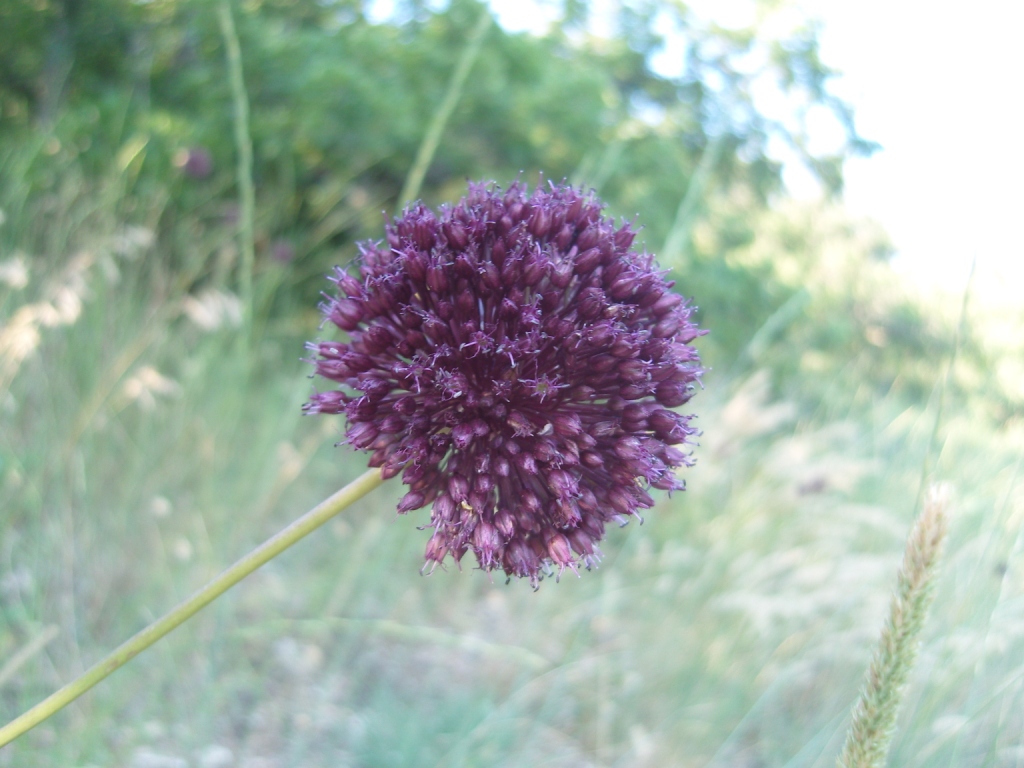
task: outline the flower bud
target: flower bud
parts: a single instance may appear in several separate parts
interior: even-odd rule
[[[576,244],[580,251],[586,251],[593,248],[600,242],[601,235],[599,226],[589,226],[579,233],[577,237]]]
[[[472,427],[468,424],[458,424],[452,431],[452,441],[456,448],[462,450],[466,449],[471,443],[474,435]]]
[[[689,386],[675,381],[665,381],[658,385],[655,391],[655,397],[660,404],[668,408],[681,406],[687,402],[692,395]]]
[[[363,312],[359,304],[351,299],[339,299],[330,306],[328,317],[334,324],[343,330],[348,331],[354,331],[358,326],[363,317]]]
[[[633,295],[637,286],[637,282],[635,278],[632,274],[624,274],[617,278],[612,284],[608,290],[608,294],[614,299],[618,301],[622,301]]]
[[[545,536],[547,553],[555,564],[563,567],[571,564],[574,560],[570,543],[568,539],[563,534],[552,531]]]
[[[678,316],[669,314],[659,321],[651,332],[653,337],[658,338],[666,338],[674,336],[683,326],[683,322]]]
[[[635,235],[629,225],[625,225],[613,234],[613,241],[616,247],[623,250],[627,249],[632,245]]]
[[[378,428],[371,423],[367,422],[362,422],[351,425],[346,434],[347,441],[357,448],[368,448],[378,436]]]
[[[600,316],[605,307],[605,303],[603,297],[603,293],[599,288],[593,287],[589,287],[580,292],[578,300],[577,309],[581,317],[587,320],[593,320]]]
[[[651,313],[658,317],[661,317],[669,313],[683,302],[683,297],[677,293],[667,292],[651,307]]]
[[[502,509],[497,512],[495,516],[495,525],[506,541],[515,534],[515,522],[513,516],[506,510]]]
[[[533,287],[544,277],[547,270],[547,264],[545,258],[538,253],[531,253],[526,258],[523,265],[522,281],[526,286]]]
[[[399,514],[405,514],[413,510],[420,508],[424,503],[424,493],[417,491],[410,491],[403,496],[398,505],[397,510]]]
[[[535,210],[529,225],[529,231],[538,239],[544,239],[548,235],[551,225],[551,214],[547,209],[542,207]]]
[[[519,411],[513,411],[509,413],[506,421],[509,427],[511,427],[516,436],[528,436],[534,434],[534,428],[532,422],[528,419]]]
[[[337,414],[344,412],[345,402],[345,398],[344,394],[338,391],[329,391],[312,395],[309,402],[302,409],[309,414]]]
[[[577,480],[566,471],[557,469],[549,472],[546,479],[549,487],[556,497],[568,499],[577,496],[579,492],[579,486]]]
[[[579,416],[575,413],[569,412],[563,412],[558,414],[554,417],[553,424],[555,433],[561,437],[572,438],[577,436],[583,433],[583,426]]]
[[[515,464],[524,472],[530,475],[537,474],[538,469],[535,461],[532,455],[524,452],[517,455],[515,459]]]
[[[447,290],[450,283],[443,267],[437,264],[432,264],[427,268],[426,285],[434,294],[444,294]]]
[[[469,239],[465,230],[460,223],[450,221],[441,226],[450,245],[459,250],[465,249],[469,243]]]
[[[451,497],[456,504],[460,503],[466,500],[469,490],[469,485],[467,479],[458,473],[453,473],[449,479],[447,484],[448,492]]]
[[[633,460],[639,458],[643,455],[643,451],[641,443],[639,439],[635,437],[627,435],[620,438],[616,441],[614,451],[616,455],[625,460]]]
[[[417,281],[423,281],[426,277],[428,265],[428,258],[426,254],[421,251],[415,250],[410,250],[405,253],[405,267],[411,278]]]
[[[449,495],[445,493],[441,493],[433,503],[433,515],[439,521],[447,523],[453,523],[458,519],[457,508],[455,503]]]
[[[367,329],[362,335],[362,340],[367,350],[370,355],[376,355],[384,351],[393,343],[393,337],[390,331],[385,327],[378,325],[374,325]]]

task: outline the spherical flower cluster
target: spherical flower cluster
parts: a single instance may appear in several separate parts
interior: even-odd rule
[[[672,470],[693,463],[684,445],[696,432],[687,417],[670,410],[689,401],[702,372],[693,340],[704,333],[691,322],[692,309],[656,269],[652,256],[631,250],[635,232],[602,217],[600,200],[564,185],[529,191],[518,182],[505,192],[494,186],[473,185],[461,203],[436,214],[417,203],[386,227],[387,243],[362,245],[358,278],[339,268],[332,278],[339,292],[320,305],[325,319],[347,333],[348,340],[314,342],[316,374],[344,386],[312,395],[305,411],[347,415],[346,442],[373,453],[368,463],[388,478],[400,474],[409,489],[397,507],[401,514],[432,504],[427,560],[429,567],[472,551],[480,567],[530,579],[535,587],[543,574],[594,564],[607,522],[623,523],[654,503],[648,489],[683,489]]]

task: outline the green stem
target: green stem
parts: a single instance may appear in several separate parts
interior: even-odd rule
[[[381,484],[382,480],[379,469],[371,469],[312,509],[300,518],[242,558],[178,606],[128,640],[70,683],[66,685],[7,725],[0,729],[0,748],[57,712],[191,617],[234,585]]]
[[[690,178],[686,192],[679,204],[673,224],[660,254],[660,261],[664,264],[673,264],[688,256],[690,240],[693,220],[712,174],[725,146],[726,138],[725,134],[720,134],[706,147],[696,168]]]
[[[253,149],[249,126],[250,120],[249,103],[244,81],[240,45],[230,6],[230,0],[222,0],[218,8],[219,21],[225,44],[234,112],[234,136],[238,158],[237,177],[239,200],[238,236],[241,258],[239,288],[247,327],[251,333],[253,318],[254,227]]]
[[[418,197],[425,176],[439,143],[446,124],[454,110],[469,72],[480,50],[484,36],[490,25],[491,19],[489,10],[485,7],[456,66],[443,101],[436,112],[419,148],[413,165],[406,179],[399,197],[399,206],[406,205]]]

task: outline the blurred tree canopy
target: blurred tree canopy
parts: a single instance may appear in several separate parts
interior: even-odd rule
[[[492,27],[428,176],[425,198],[446,197],[468,177],[486,176],[505,182],[520,172],[594,183],[620,213],[640,211],[655,240],[668,234],[677,205],[703,154],[715,147],[714,184],[749,186],[762,201],[779,188],[779,163],[766,152],[773,137],[798,149],[807,145],[799,117],[814,105],[829,108],[846,129],[847,144],[831,157],[804,156],[832,189],[840,188],[842,158],[871,147],[856,134],[848,107],[827,92],[832,72],[820,62],[814,25],[793,26],[780,35],[771,33],[773,13],[767,4],[748,30],[728,30],[700,20],[686,5],[670,0],[619,3],[611,37],[589,33],[587,4],[564,0],[563,19],[542,39]],[[392,203],[472,25],[487,8],[472,0],[454,0],[436,12],[421,2],[403,2],[391,23],[370,23],[362,0],[250,0],[236,7],[262,197],[287,200],[287,215],[305,224],[323,214],[319,193],[336,184],[356,180],[375,202]],[[217,173],[231,174],[231,112],[222,41],[213,4],[199,0],[3,0],[0,17],[8,42],[0,52],[0,129],[5,138],[63,116],[56,130],[88,159],[109,157],[134,132],[146,133],[152,174],[161,177],[174,150],[199,145],[211,153]],[[790,123],[763,115],[753,95],[756,87],[770,81],[790,103]],[[669,29],[682,42],[674,76],[660,75],[651,67]]]
[[[857,134],[849,106],[829,92],[833,73],[819,58],[817,27],[784,3],[763,0],[744,29],[719,27],[677,0],[619,0],[611,16],[595,19],[584,1],[560,0],[561,17],[544,36],[511,33],[492,23],[429,169],[421,194],[430,204],[458,199],[468,179],[567,179],[597,189],[614,215],[638,216],[645,246],[658,254],[684,294],[698,297],[704,323],[715,328],[706,341],[706,359],[757,363],[765,344],[784,344],[793,318],[824,312],[799,345],[843,355],[864,342],[861,326],[911,334],[925,357],[942,347],[943,329],[930,329],[914,310],[892,304],[892,317],[859,320],[855,306],[839,318],[806,297],[821,252],[811,219],[775,214],[784,195],[779,147],[802,159],[830,192],[841,190],[844,159],[875,148]],[[191,284],[223,278],[237,214],[231,92],[216,3],[198,0],[1,0],[0,5],[0,155],[29,157],[17,166],[20,195],[48,195],[69,166],[88,179],[121,172],[125,221],[153,209],[132,201],[160,199],[154,227],[169,269],[200,263]],[[353,257],[355,240],[381,237],[381,209],[394,214],[400,189],[472,29],[488,8],[473,0],[399,2],[389,20],[381,22],[365,0],[247,0],[233,4],[251,116],[257,207],[257,268],[266,312],[281,317],[312,311],[326,270]],[[815,110],[831,113],[845,140],[829,154],[811,154],[805,121]],[[837,225],[830,234],[852,244],[861,262],[887,258],[884,234],[862,239]],[[884,389],[895,379],[899,356],[890,365],[874,368]],[[795,350],[789,368],[800,371],[802,352]]]

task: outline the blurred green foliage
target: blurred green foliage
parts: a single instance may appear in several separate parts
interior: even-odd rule
[[[1024,395],[1006,349],[1020,353],[1019,325],[998,342],[970,301],[951,378],[941,447],[931,444],[936,402],[956,338],[960,302],[921,302],[892,273],[886,234],[830,203],[787,200],[772,142],[793,147],[834,191],[846,156],[872,148],[855,133],[849,107],[831,95],[813,24],[780,29],[767,1],[749,30],[718,29],[673,0],[620,3],[611,39],[587,31],[588,4],[565,0],[563,18],[544,38],[491,29],[429,171],[422,194],[431,205],[457,199],[469,179],[556,178],[596,187],[614,215],[638,216],[642,238],[700,309],[708,389],[692,402],[705,432],[687,493],[661,501],[646,525],[610,533],[602,570],[532,592],[464,572],[415,577],[425,538],[414,519],[390,525],[400,486],[389,486],[238,588],[201,617],[0,755],[0,765],[152,765],[509,765],[832,765],[875,636],[927,457],[959,489],[948,568],[892,756],[894,766],[1020,765],[1022,691],[1020,467]],[[400,2],[391,22],[372,24],[362,1],[246,0],[235,5],[255,149],[258,334],[243,346],[231,294],[237,283],[235,152],[227,70],[214,4],[197,0],[0,0],[0,416],[0,660],[50,637],[0,682],[0,715],[12,718],[364,467],[364,457],[327,445],[341,436],[341,421],[297,418],[311,385],[298,356],[317,331],[316,295],[330,266],[352,260],[358,239],[377,238],[483,5]],[[809,157],[801,118],[809,109],[828,109],[846,129],[847,144],[828,156]],[[666,24],[686,40],[676,77],[654,71]],[[786,114],[768,116],[753,95],[767,78],[785,98]]]
[[[868,381],[877,396],[893,390],[913,403],[932,392],[952,351],[956,307],[928,311],[890,281],[885,265],[892,250],[884,233],[833,208],[785,207],[778,146],[787,146],[817,174],[826,193],[841,190],[843,159],[875,148],[856,132],[851,108],[829,90],[835,74],[820,58],[814,21],[794,21],[785,4],[762,2],[747,29],[722,28],[672,0],[642,0],[613,4],[609,35],[594,35],[589,4],[564,0],[561,18],[544,37],[510,33],[492,24],[427,174],[421,195],[432,204],[458,199],[468,179],[562,179],[597,188],[612,214],[639,219],[642,244],[659,255],[681,292],[698,301],[700,322],[714,332],[702,342],[712,377],[768,365],[778,388],[820,398],[821,373],[852,365],[866,378],[846,377],[854,390]],[[90,199],[113,196],[103,215],[151,228],[159,241],[164,295],[233,286],[239,262],[233,240],[238,213],[231,103],[223,43],[212,4],[198,0],[10,0],[0,5],[0,24],[11,33],[0,54],[0,205],[11,221],[0,233],[9,252],[47,253],[51,231],[17,212],[50,207],[70,188]],[[308,334],[325,273],[334,265],[351,263],[358,240],[381,237],[382,211],[394,214],[399,191],[469,33],[487,7],[472,0],[398,3],[389,22],[374,21],[364,0],[251,0],[236,7],[255,156],[258,323],[260,333]],[[998,361],[967,329],[958,352],[973,374],[950,382],[957,397],[976,385],[987,392],[987,416],[998,422],[1021,412],[1021,397],[986,374]],[[805,120],[813,110],[827,110],[842,128],[846,143],[827,155],[810,155]]]
[[[827,90],[832,73],[818,58],[815,26],[808,24],[768,38],[769,5],[752,28],[735,32],[710,25],[681,4],[660,1],[622,4],[615,19],[617,35],[608,40],[588,33],[586,4],[566,4],[564,20],[541,39],[492,27],[427,176],[422,195],[431,203],[456,199],[466,179],[563,178],[598,187],[612,214],[639,215],[647,247],[657,252],[676,225],[677,207],[694,182],[695,170],[706,153],[715,151],[709,178],[699,180],[698,210],[714,195],[746,191],[746,215],[763,209],[780,191],[780,164],[767,150],[774,139],[800,149],[806,144],[800,116],[813,105],[830,109],[846,128],[847,142],[835,157],[805,158],[830,188],[840,187],[842,157],[872,148],[855,132],[849,108]],[[394,23],[370,23],[364,2],[268,2],[243,2],[237,10],[256,161],[258,257],[262,271],[273,271],[273,242],[286,239],[294,255],[287,275],[270,298],[277,311],[295,306],[278,289],[309,304],[321,289],[320,276],[330,265],[351,259],[353,241],[381,235],[380,209],[391,210],[428,121],[436,109],[468,31],[486,8],[471,0],[455,0],[439,11],[418,3],[400,4]],[[38,140],[41,129],[53,138],[24,171],[25,195],[45,194],[68,163],[79,164],[88,177],[100,177],[128,144],[144,143],[128,194],[136,197],[169,196],[158,229],[173,265],[192,264],[194,243],[234,214],[234,150],[223,47],[212,5],[196,0],[159,0],[143,4],[125,0],[11,0],[0,8],[0,22],[13,32],[0,54],[0,138],[6,149]],[[777,286],[756,281],[738,294],[723,280],[699,278],[692,260],[673,262],[683,290],[707,304],[742,310],[733,320],[748,334],[784,300]],[[789,122],[765,117],[754,98],[755,83],[771,82],[790,104]],[[676,76],[659,75],[651,66],[670,27],[684,42]],[[190,148],[209,154],[210,176],[192,179],[182,165]],[[173,234],[180,219],[188,220],[191,236],[176,244]],[[742,224],[730,237],[733,244],[750,235]]]

